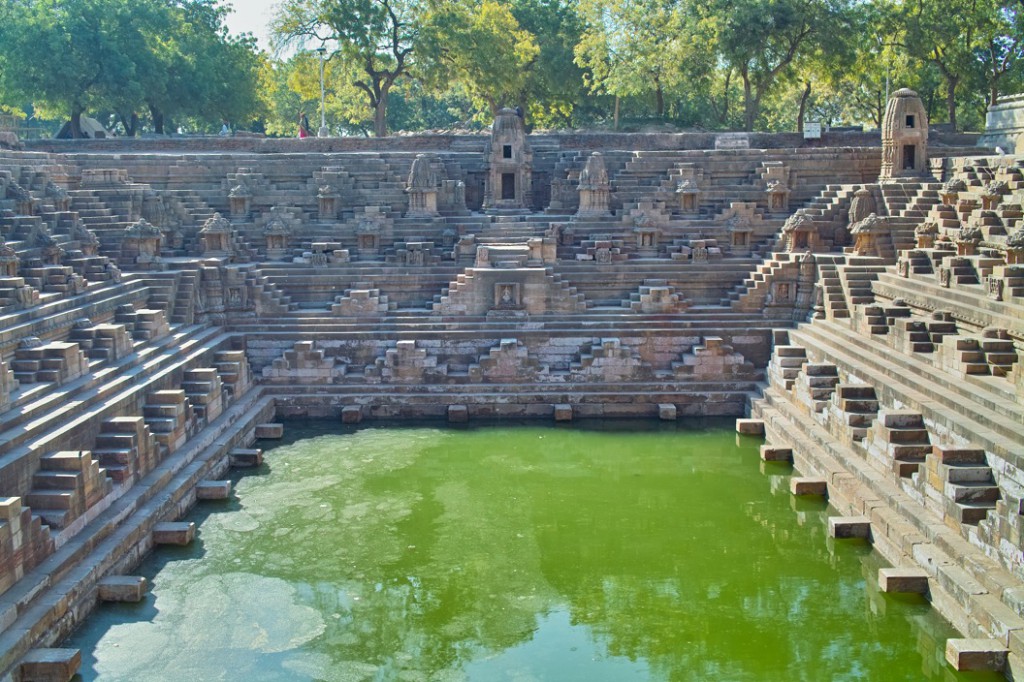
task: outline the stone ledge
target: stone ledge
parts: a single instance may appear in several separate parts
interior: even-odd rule
[[[988,671],[999,672],[1003,671],[1006,665],[1008,651],[1004,645],[993,639],[951,639],[947,640],[945,655],[947,661],[956,671]]]
[[[100,601],[115,602],[138,602],[142,600],[149,587],[147,578],[139,576],[109,576],[98,582]]]
[[[881,590],[888,593],[909,593],[926,594],[929,589],[929,574],[920,568],[881,568],[878,573],[878,583]]]

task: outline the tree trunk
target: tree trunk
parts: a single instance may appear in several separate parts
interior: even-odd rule
[[[803,133],[804,129],[804,122],[808,100],[811,94],[812,84],[809,80],[805,82],[805,87],[801,95],[798,114],[797,125],[797,132]]]
[[[743,79],[744,93],[744,130],[748,132],[752,132],[757,113],[756,108],[756,104],[748,74],[741,71],[741,75]]]
[[[81,118],[83,111],[82,107],[75,103],[72,108],[72,113],[70,123],[70,127],[71,137],[74,139],[82,139],[84,136],[81,126]]]
[[[374,135],[379,138],[388,137],[387,118],[386,120],[390,85],[386,80],[381,86],[380,93],[374,108]]]
[[[620,98],[617,94],[615,97],[614,114],[614,130],[619,130],[620,112]]]
[[[723,127],[727,123],[729,108],[729,96],[731,76],[731,68],[726,72],[726,76],[723,93],[723,100],[722,111],[719,122]]]
[[[999,91],[997,83],[993,82],[990,87],[989,106],[995,106],[998,102],[998,97]]]
[[[957,130],[956,111],[956,103],[955,99],[956,87],[960,78],[956,76],[947,76],[947,102],[948,118],[951,129],[955,132]]]
[[[660,79],[654,77],[654,82],[656,87],[655,91],[656,107],[656,117],[661,120],[664,116],[664,94]]]
[[[137,136],[139,119],[136,112],[132,112],[130,116],[126,116],[122,113],[119,112],[118,115],[125,130],[125,135],[128,137],[133,137]]]
[[[150,112],[154,128],[154,132],[160,135],[164,134],[164,114],[157,108],[152,105],[149,105]]]

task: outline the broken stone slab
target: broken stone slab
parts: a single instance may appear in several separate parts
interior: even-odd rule
[[[247,468],[260,466],[263,462],[263,451],[260,449],[248,449],[238,448],[229,452],[229,463],[231,467],[240,468]]]
[[[763,420],[757,419],[736,419],[736,432],[745,435],[756,435],[763,436],[765,433],[765,428]]]
[[[834,516],[828,518],[828,532],[830,537],[837,538],[864,538],[866,539],[870,537],[870,520],[864,516],[848,516],[846,517]]]
[[[256,425],[255,430],[255,436],[259,439],[279,439],[283,438],[283,432],[284,426],[280,423],[265,423]]]
[[[450,423],[464,423],[468,421],[468,407],[465,405],[450,405],[447,410],[447,418]]]
[[[987,671],[1000,672],[1005,668],[1008,652],[1007,648],[997,640],[985,638],[967,639],[952,638],[947,640],[945,654],[947,662],[958,671]]]
[[[573,409],[571,404],[556,404],[554,407],[554,420],[557,422],[572,421],[573,417]]]
[[[29,651],[22,659],[20,667],[20,676],[21,682],[68,682],[76,675],[81,665],[81,653],[79,649],[59,648],[41,648]]]
[[[793,495],[802,496],[823,496],[827,495],[827,480],[819,478],[794,477],[790,479],[790,490]]]
[[[155,545],[168,544],[184,546],[189,544],[193,541],[195,533],[195,522],[164,522],[156,524],[153,530],[153,541]]]
[[[677,417],[677,409],[676,404],[662,403],[658,405],[659,419],[666,421],[675,421]]]
[[[230,495],[232,484],[230,480],[208,480],[199,482],[196,486],[196,495],[198,500],[220,500],[227,499]]]
[[[908,593],[925,594],[929,589],[928,579],[930,574],[919,568],[903,568],[893,567],[880,569],[878,573],[878,583],[881,590],[888,593]]]
[[[141,576],[108,576],[100,581],[98,585],[100,601],[109,602],[140,602],[148,589],[148,582],[146,578]]]
[[[792,449],[788,447],[782,447],[766,445],[760,445],[760,456],[763,461],[770,462],[787,462],[792,461]]]
[[[361,406],[355,405],[342,407],[341,416],[342,423],[349,424],[357,424],[361,422],[363,417],[363,411]]]

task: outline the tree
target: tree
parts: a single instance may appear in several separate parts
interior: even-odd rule
[[[54,111],[63,111],[70,115],[72,136],[82,136],[80,120],[85,110],[113,102],[137,99],[140,95],[136,65],[143,62],[146,42],[139,29],[138,17],[143,12],[138,3],[121,0],[38,0],[8,4],[5,20],[0,27],[0,60],[5,67],[0,74],[0,90]],[[54,63],[54,55],[59,55],[60,63]]]
[[[709,3],[698,3],[692,6],[701,19],[701,23],[714,35],[715,44],[722,60],[739,75],[743,89],[745,130],[752,130],[758,119],[763,101],[779,80],[790,72],[796,59],[817,39],[823,44],[828,40],[829,32],[841,24],[845,8],[844,0],[715,0]]]
[[[313,42],[319,45],[336,42],[338,57],[356,70],[359,75],[351,84],[362,91],[373,113],[374,131],[377,136],[386,136],[388,99],[393,86],[409,74],[418,37],[416,17],[418,7],[414,0],[285,0],[280,7],[272,30],[281,45],[303,45]]]
[[[525,86],[529,67],[540,51],[532,35],[521,28],[508,7],[493,0],[464,0],[439,4],[426,16],[421,30],[419,47],[420,75],[441,94],[454,85],[460,86],[476,103],[485,103],[490,117],[496,115],[501,107],[515,101]]]
[[[511,11],[521,27],[532,35],[539,48],[538,54],[524,69],[525,82],[518,100],[525,108],[527,119],[538,126],[570,125],[576,112],[588,113],[588,93],[583,81],[583,71],[574,61],[574,50],[580,39],[584,27],[578,9],[578,0],[511,0]]]
[[[142,73],[145,105],[149,110],[156,133],[163,133],[166,117],[191,116],[206,124],[219,124],[220,120],[239,121],[251,117],[261,109],[257,89],[262,59],[251,36],[229,37],[223,22],[227,11],[212,0],[181,0],[164,6],[158,20],[151,23],[146,32],[150,56],[150,66]]]
[[[998,0],[951,0],[944,2],[933,0],[903,0],[891,13],[892,28],[898,37],[898,44],[914,58],[935,67],[945,80],[947,117],[951,127],[957,129],[957,109],[960,86],[965,83],[984,84],[993,103],[998,93],[999,82],[1017,63],[1021,55],[1021,31],[1018,2],[1002,2]]]
[[[630,0],[580,0],[579,8],[585,27],[575,51],[576,63],[586,70],[585,80],[593,92],[615,95],[617,103],[620,98],[633,95],[649,95],[654,97],[654,115],[660,119],[665,115],[665,89],[678,83],[682,72],[682,65],[688,63],[694,55],[693,42],[685,29],[682,14],[676,11],[675,4],[669,0],[657,0],[639,4]]]

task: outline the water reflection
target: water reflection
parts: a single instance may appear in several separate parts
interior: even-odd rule
[[[788,495],[789,467],[774,464],[759,475],[756,440],[736,441],[729,429],[611,429],[606,423],[600,431],[533,427],[445,430],[434,428],[364,429],[339,435],[319,435],[268,451],[269,474],[238,481],[237,500],[201,520],[201,544],[168,563],[157,556],[142,569],[155,583],[150,603],[139,611],[103,607],[72,642],[92,651],[86,679],[549,680],[765,680],[946,679],[940,650],[930,645],[951,633],[923,604],[896,602],[872,589],[870,545],[825,541],[825,504]]]

